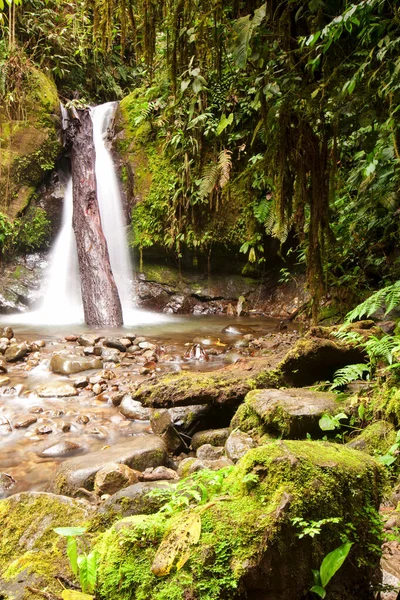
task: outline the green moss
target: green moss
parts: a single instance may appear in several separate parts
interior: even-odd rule
[[[12,218],[22,213],[29,203],[46,172],[54,168],[55,161],[60,153],[61,147],[59,136],[60,121],[59,116],[60,111],[57,90],[55,84],[46,74],[30,65],[26,70],[22,110],[24,115],[24,120],[5,121],[4,112],[0,116],[1,144],[1,162],[0,189],[6,190],[1,200],[1,209]]]
[[[186,597],[207,600],[234,599],[250,566],[254,569],[261,564],[265,566],[264,576],[268,578],[270,559],[290,562],[288,550],[296,545],[295,530],[290,525],[290,518],[297,516],[307,519],[319,519],[336,516],[341,519],[340,525],[327,527],[321,540],[311,540],[312,554],[319,560],[328,551],[340,543],[340,535],[348,532],[355,542],[352,559],[359,566],[355,576],[362,578],[379,559],[380,541],[378,523],[379,488],[382,482],[382,468],[371,458],[354,450],[327,443],[307,442],[277,442],[249,451],[223,483],[221,496],[213,498],[211,490],[209,503],[194,509],[200,513],[202,525],[200,543],[190,549],[190,558],[180,571],[172,570],[168,576],[157,577],[150,571],[155,554],[165,534],[176,529],[181,517],[180,513],[132,517],[119,522],[105,533],[97,547],[100,553],[99,596],[105,600],[181,600]],[[307,555],[302,565],[296,564],[298,575],[305,583],[305,592],[309,584],[311,555],[309,546],[303,550]]]
[[[62,498],[48,494],[34,494],[26,493],[4,500],[0,501],[0,520],[2,524],[2,534],[0,538],[0,579],[11,581],[24,571],[24,576],[34,576],[35,581],[51,590],[60,590],[54,579],[56,574],[72,577],[65,555],[65,539],[55,534],[52,528],[71,524],[78,525],[83,523],[87,517],[87,510],[84,505],[72,500]]]
[[[372,455],[377,454],[384,455],[395,442],[396,438],[396,433],[392,424],[388,422],[379,420],[369,425],[363,430],[361,434],[351,440],[348,445]]]

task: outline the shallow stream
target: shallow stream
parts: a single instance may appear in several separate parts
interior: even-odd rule
[[[151,432],[149,421],[130,420],[124,417],[106,394],[95,395],[90,389],[81,390],[79,395],[67,398],[39,398],[35,390],[41,384],[52,381],[71,381],[79,377],[81,373],[68,377],[53,374],[49,369],[51,355],[58,352],[71,353],[75,345],[65,341],[65,336],[73,334],[95,333],[83,325],[47,326],[16,324],[11,323],[17,341],[45,340],[46,344],[38,357],[39,364],[33,367],[26,361],[9,364],[7,376],[11,380],[0,387],[0,471],[11,475],[16,481],[9,493],[15,493],[25,490],[45,490],[58,464],[70,455],[64,453],[60,456],[43,456],[43,451],[63,440],[80,445],[74,456],[97,450],[117,442],[123,438]],[[253,318],[209,317],[168,317],[163,323],[139,325],[109,331],[96,330],[99,336],[121,338],[130,333],[145,337],[147,341],[164,347],[166,353],[158,359],[156,372],[170,372],[184,370],[217,370],[237,359],[240,353],[251,356],[252,350],[245,347],[235,348],[246,332],[252,332],[255,337],[279,332],[279,321],[265,318]],[[127,354],[120,363],[109,367],[115,374],[115,386],[146,378],[141,374],[142,364],[131,361]],[[209,356],[209,360],[183,359],[184,354],[195,340],[203,342],[202,346]],[[242,334],[228,334],[221,331],[230,324],[244,328]],[[84,372],[91,377],[95,372]],[[27,420],[33,422],[26,427]]]

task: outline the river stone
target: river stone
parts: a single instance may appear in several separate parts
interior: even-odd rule
[[[79,345],[86,347],[95,346],[95,345],[101,338],[101,336],[88,334],[84,334],[79,337],[77,341]]]
[[[205,444],[210,444],[214,446],[220,446],[224,445],[229,435],[229,428],[222,428],[220,429],[214,429],[199,431],[193,435],[191,444],[192,448],[196,451],[199,447]]]
[[[60,374],[67,375],[93,369],[102,369],[103,365],[102,361],[100,359],[73,355],[55,354],[52,358],[50,364],[50,369],[54,372]]]
[[[6,361],[2,358],[0,358],[0,373],[7,373],[8,370],[7,367]]]
[[[10,344],[9,345],[9,340],[0,340],[0,353],[2,353],[4,354],[7,349],[8,348]]]
[[[222,333],[236,335],[245,334],[249,334],[254,333],[254,331],[251,327],[243,325],[231,324],[227,325],[224,329],[223,327]]]
[[[225,449],[227,457],[234,462],[236,462],[245,455],[248,451],[256,446],[255,441],[247,434],[239,430],[234,430],[229,436],[225,444]]]
[[[189,457],[181,461],[178,467],[178,475],[182,478],[187,477],[192,474],[201,470],[207,469],[211,470],[216,471],[229,466],[233,466],[233,462],[229,459],[225,457],[215,460],[201,460],[197,458]]]
[[[151,411],[150,421],[154,432],[160,434],[164,433],[169,426],[173,426],[178,432],[183,433],[187,436],[192,436],[193,433],[206,423],[210,412],[210,407],[207,405],[191,405],[193,406],[176,407],[168,409],[155,409]]]
[[[14,362],[19,360],[23,358],[27,354],[29,350],[28,346],[26,342],[22,342],[18,344],[13,344],[9,346],[5,352],[5,358],[7,362]]]
[[[110,463],[98,471],[96,474],[94,482],[94,490],[98,495],[107,494],[111,495],[128,486],[138,482],[139,478],[139,472],[130,468],[126,464]]]
[[[36,594],[32,594],[26,590],[27,585],[59,597],[60,592],[60,584],[56,577],[71,579],[70,565],[65,551],[66,545],[65,538],[54,532],[54,528],[70,526],[83,526],[94,511],[88,502],[41,492],[23,492],[0,501],[0,509],[2,533],[0,537],[0,596],[12,600],[26,600],[29,596],[36,599]],[[6,570],[11,567],[7,575]]]
[[[114,349],[116,349],[121,352],[125,352],[126,350],[126,346],[119,339],[113,338],[107,338],[103,340],[103,346]]]
[[[156,513],[167,501],[161,496],[149,496],[149,492],[153,490],[167,490],[172,488],[171,484],[166,481],[158,481],[156,482],[140,482],[132,485],[121,490],[109,498],[99,507],[98,511],[101,515],[105,513],[110,516],[114,513],[119,518],[134,515],[142,515]]]
[[[117,349],[111,348],[102,348],[101,351],[101,356],[104,361],[108,362],[112,362],[116,364],[120,363],[121,359],[120,353]]]
[[[7,495],[8,495],[10,490],[14,487],[17,482],[16,481],[10,474],[4,472],[0,472],[0,498],[2,498]]]
[[[170,480],[178,480],[179,477],[176,471],[170,468],[163,466],[158,466],[160,467],[146,469],[140,476],[139,479],[141,481],[149,481]]]
[[[68,382],[60,380],[61,381],[51,381],[41,385],[37,387],[35,391],[39,397],[44,398],[60,398],[76,396],[77,392],[76,388]]]
[[[46,448],[39,453],[39,456],[44,457],[62,457],[69,456],[83,449],[79,444],[68,440],[63,440]]]
[[[201,460],[217,460],[223,457],[224,453],[224,447],[217,447],[210,444],[204,444],[197,449],[196,453],[196,457]],[[233,458],[230,455],[229,458]]]
[[[123,397],[122,401],[119,406],[120,413],[128,419],[133,420],[149,420],[150,416],[150,409],[143,407],[141,403],[132,399],[132,397],[128,394]]]
[[[33,415],[32,415],[21,419],[13,424],[14,428],[16,429],[27,428],[31,425],[37,422],[37,418]]]
[[[9,384],[10,382],[10,377],[3,375],[4,376],[0,376],[0,386],[5,386]]]
[[[243,404],[239,408],[232,420],[231,427],[240,429],[245,432],[250,432],[259,437],[265,434],[279,435],[293,439],[302,439],[308,434],[323,437],[324,433],[319,426],[319,420],[325,414],[331,415],[345,411],[346,407],[338,403],[335,399],[335,394],[328,392],[318,392],[301,388],[292,388],[290,389],[276,389],[254,390],[248,393]]]
[[[14,337],[14,333],[12,328],[8,326],[7,326],[2,330],[1,335],[1,337],[4,337],[8,339],[9,340],[13,338]]]
[[[100,451],[93,452],[83,456],[69,459],[60,464],[50,485],[50,491],[67,495],[74,495],[79,488],[93,489],[96,473],[110,463],[120,463],[125,464],[134,469],[142,471],[149,467],[154,467],[164,464],[167,458],[166,447],[163,441],[155,435],[139,435]]]

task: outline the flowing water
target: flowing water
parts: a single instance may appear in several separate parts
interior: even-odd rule
[[[2,318],[2,322],[11,324],[18,340],[45,340],[46,346],[35,356],[33,352],[27,360],[8,365],[7,381],[0,382],[0,472],[9,473],[17,482],[9,493],[30,489],[40,490],[45,489],[52,477],[58,462],[65,460],[66,456],[43,456],[43,450],[59,442],[79,443],[81,453],[87,453],[112,444],[126,437],[150,433],[149,421],[133,421],[125,418],[107,395],[96,394],[88,387],[72,398],[39,398],[37,388],[40,384],[60,380],[71,383],[71,378],[56,375],[49,370],[50,357],[57,352],[82,354],[84,349],[71,347],[65,340],[65,335],[86,333],[88,329],[84,324],[75,236],[72,228],[73,200],[72,178],[66,186],[61,228],[51,253],[50,263],[43,286],[44,298],[38,310]],[[232,317],[174,317],[136,309],[132,300],[132,268],[127,242],[118,181],[110,152],[107,146],[107,132],[116,108],[116,103],[107,103],[91,110],[96,158],[96,177],[100,215],[109,250],[110,260],[123,308],[124,327],[110,331],[97,331],[101,336],[119,338],[133,332],[138,336],[146,336],[150,343],[165,346],[165,355],[157,361],[156,371],[164,373],[186,370],[214,370],[235,359],[235,340],[244,336],[230,336],[222,333],[222,329],[231,321]],[[115,387],[120,390],[131,383],[143,378],[141,371],[144,362],[127,354],[119,363],[110,367],[115,373]],[[220,339],[206,362],[184,356],[189,345],[202,336]],[[277,321],[270,319],[234,319],[235,324],[251,326],[256,336],[277,330]],[[63,110],[63,130],[65,126],[66,114]]]
[[[133,301],[132,276],[133,272],[127,239],[118,179],[112,157],[107,142],[108,129],[117,107],[117,102],[110,102],[91,109],[91,114],[93,125],[93,137],[96,155],[95,169],[98,201],[103,230],[106,237],[111,266],[118,290],[122,306],[124,323],[130,326],[138,324],[154,324],[168,321],[169,317],[148,311],[135,309]],[[44,278],[42,304],[37,310],[10,316],[3,320],[14,324],[18,323],[51,325],[84,323],[84,319],[81,295],[77,253],[75,237],[72,226],[73,206],[72,177],[67,185],[65,192],[61,228],[51,253],[49,267]],[[64,109],[63,114],[63,125],[66,119]]]

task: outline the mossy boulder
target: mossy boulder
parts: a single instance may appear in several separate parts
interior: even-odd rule
[[[342,368],[346,365],[365,362],[365,352],[354,344],[347,344],[337,340],[327,339],[323,337],[307,336],[298,341],[296,345],[289,351],[285,358],[279,366],[283,379],[287,385],[295,387],[301,387],[311,385],[317,382],[331,381],[336,370]],[[330,328],[317,328],[320,329],[332,329]]]
[[[328,585],[328,595],[336,600],[373,599],[370,583],[380,555],[380,530],[378,512],[383,478],[381,466],[371,457],[360,452],[333,444],[320,442],[279,441],[253,449],[234,467],[222,484],[217,497],[209,489],[211,501],[184,512],[174,512],[171,516],[163,512],[147,516],[133,516],[118,522],[103,534],[97,548],[100,554],[98,595],[105,600],[238,600],[242,599],[265,600],[301,600],[313,584],[311,568],[318,568],[324,556],[339,545],[346,534],[354,541],[349,558]],[[167,575],[157,577],[153,572],[161,573],[159,561],[154,560],[161,541],[173,531],[179,531],[183,524],[201,518],[200,542],[187,546],[189,558],[180,571],[173,567]],[[299,531],[292,523],[294,516],[310,521],[336,517],[340,523],[325,525],[320,536],[298,538]],[[170,537],[172,553],[175,546]]]
[[[23,212],[47,172],[52,169],[61,150],[60,132],[60,111],[58,94],[54,82],[42,71],[26,63],[24,67],[24,92],[21,102],[21,111],[11,119],[6,118],[7,111],[0,106],[1,155],[0,188],[2,192],[0,199],[0,209],[12,218]]]
[[[348,443],[347,446],[366,452],[371,455],[380,454],[386,454],[390,447],[395,443],[396,437],[396,432],[393,425],[386,421],[381,420],[370,424],[357,436]]]
[[[0,501],[0,519],[1,525],[0,548],[0,592],[9,600],[31,600],[42,597],[27,590],[26,585],[58,594],[63,589],[54,577],[58,576],[73,578],[65,552],[66,546],[65,539],[54,533],[53,528],[84,524],[93,510],[87,502],[46,493],[32,492],[24,492]]]
[[[277,389],[255,390],[248,393],[243,404],[239,408],[231,422],[231,428],[237,428],[250,433],[258,439],[266,435],[277,435],[294,439],[305,438],[307,434],[322,437],[324,433],[319,426],[319,420],[324,414],[333,415],[344,410],[343,404],[337,402],[335,394],[327,392],[319,392],[302,388],[291,388],[289,389]]]

